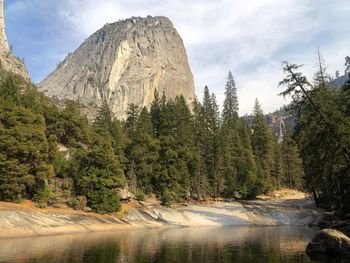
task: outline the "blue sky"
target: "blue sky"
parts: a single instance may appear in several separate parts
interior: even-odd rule
[[[196,85],[196,93],[200,99],[204,85],[208,85],[210,90],[216,94],[221,105],[224,95],[224,88],[227,72],[231,70],[236,80],[240,104],[240,114],[251,113],[255,98],[259,99],[265,112],[270,112],[289,102],[276,94],[280,91],[276,85],[283,77],[281,70],[281,60],[287,60],[292,63],[305,64],[304,71],[310,78],[315,70],[316,53],[319,46],[328,66],[329,73],[334,74],[335,70],[344,71],[344,57],[350,54],[350,29],[349,24],[350,0],[214,0],[92,0],[5,0],[5,13],[7,37],[16,55],[24,59],[34,82],[38,82],[46,77],[67,54],[74,51],[86,38],[105,24],[133,16],[164,15],[170,18],[184,40]]]

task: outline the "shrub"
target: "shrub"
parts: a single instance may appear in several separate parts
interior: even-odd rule
[[[135,196],[136,200],[140,201],[144,201],[145,199],[145,195],[142,191],[138,189],[136,192]]]
[[[161,203],[163,206],[170,207],[175,201],[176,203],[176,194],[172,191],[168,190],[170,189],[165,188],[162,192],[161,197]]]
[[[84,196],[76,196],[78,197],[74,197],[70,199],[70,201],[69,205],[76,210],[85,210],[83,209],[87,207],[87,198]]]
[[[112,189],[105,188],[101,188],[99,189],[88,193],[88,204],[92,209],[94,211],[102,214],[115,212],[120,210],[121,208],[120,198],[116,190]]]
[[[37,189],[33,197],[33,200],[37,203],[38,207],[43,208],[44,208],[48,206],[52,200],[53,196],[52,192],[49,187],[45,186]]]

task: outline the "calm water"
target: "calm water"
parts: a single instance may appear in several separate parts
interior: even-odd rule
[[[316,230],[305,227],[222,227],[220,228],[195,228],[163,229],[123,231],[111,233],[99,233],[76,235],[70,235],[0,240],[0,262],[30,262],[41,263],[106,262],[110,263],[115,262],[182,262],[287,262],[350,262],[346,261],[327,259],[319,261],[311,261],[304,252],[307,243],[312,237]]]

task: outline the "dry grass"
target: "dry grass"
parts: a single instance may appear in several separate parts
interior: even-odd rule
[[[310,195],[300,191],[293,189],[284,188],[280,188],[280,189],[266,194],[257,196],[257,199],[262,200],[286,200],[301,199],[310,197]]]
[[[103,215],[97,213],[91,212],[86,212],[79,210],[74,210],[73,208],[67,207],[57,208],[51,207],[41,208],[37,207],[33,201],[29,200],[24,200],[20,203],[0,202],[0,211],[4,211],[13,210],[13,209],[27,212],[33,212],[47,214],[73,215],[77,215],[98,217],[102,218],[114,216],[115,217],[122,218],[127,212],[131,208],[135,208],[140,207],[140,204],[135,200],[130,201],[132,202],[122,204],[122,210],[119,212]]]

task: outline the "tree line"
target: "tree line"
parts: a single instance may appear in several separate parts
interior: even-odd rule
[[[19,201],[25,198],[33,199],[41,208],[48,205],[57,206],[63,203],[76,208],[87,206],[102,214],[120,210],[120,200],[117,189],[128,186],[138,199],[143,199],[145,195],[155,194],[165,206],[184,201],[211,198],[240,196],[248,199],[282,186],[299,189],[303,188],[304,169],[297,145],[292,137],[292,130],[288,127],[284,127],[284,141],[279,143],[267,123],[259,102],[255,102],[252,125],[247,125],[238,112],[239,106],[235,81],[231,73],[228,74],[225,90],[225,98],[221,113],[217,104],[216,97],[205,87],[202,102],[195,99],[189,104],[182,95],[170,100],[155,90],[154,99],[150,108],[140,108],[133,104],[129,105],[125,121],[114,119],[107,102],[102,103],[95,120],[91,124],[81,113],[80,105],[69,100],[62,109],[54,105],[52,101],[36,91],[36,87],[14,74],[1,70],[0,75],[0,200],[11,201]],[[68,152],[59,149],[63,147],[69,148]]]

